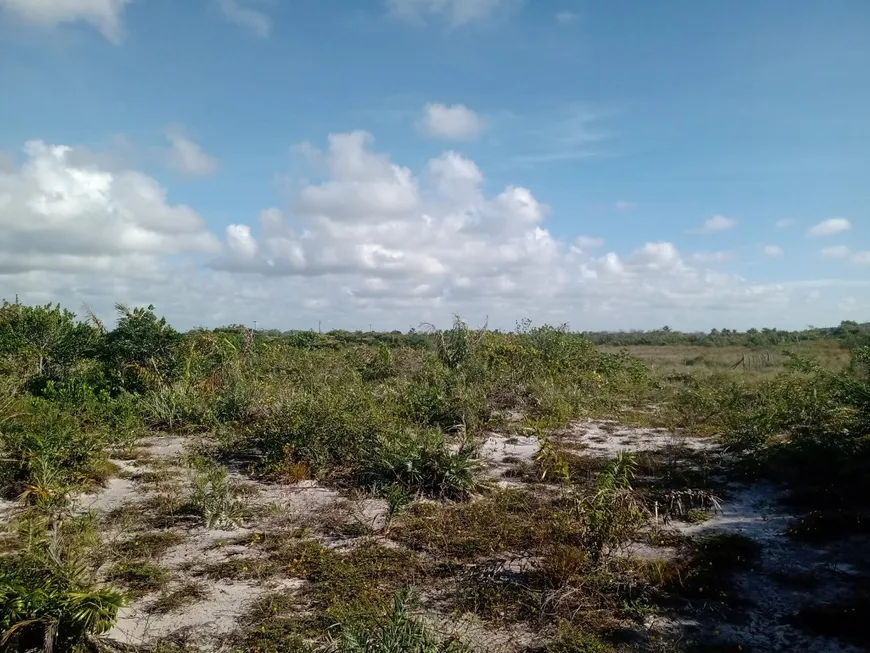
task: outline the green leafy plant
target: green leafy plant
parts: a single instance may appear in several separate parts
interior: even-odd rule
[[[379,443],[372,459],[366,466],[361,476],[364,483],[373,486],[385,486],[396,485],[413,494],[450,499],[465,499],[481,486],[476,475],[480,467],[476,446],[470,442],[462,442],[456,450],[451,450],[443,434],[429,431],[421,433],[409,432],[382,439]]]
[[[202,517],[207,528],[233,528],[240,525],[243,514],[244,505],[239,499],[240,493],[238,487],[229,479],[227,470],[224,466],[215,465],[209,462],[202,462],[199,469],[194,470],[191,505],[196,514]]]
[[[452,637],[445,639],[438,638],[426,626],[411,615],[412,595],[409,590],[402,590],[395,595],[391,612],[374,624],[364,625],[347,624],[342,627],[341,635],[323,649],[324,653],[461,653],[467,650],[457,639]]]
[[[76,650],[90,637],[104,633],[114,625],[118,611],[125,603],[124,595],[114,590],[96,585],[90,577],[83,552],[68,546],[59,528],[54,524],[47,534],[38,538],[16,554],[0,556],[0,647],[4,650],[38,650],[63,652]]]

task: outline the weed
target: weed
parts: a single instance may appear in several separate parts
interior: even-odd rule
[[[110,581],[118,583],[128,588],[133,596],[141,596],[159,590],[166,584],[170,577],[168,570],[151,562],[140,560],[134,560],[118,563],[108,571],[107,577]]]
[[[168,531],[156,531],[145,533],[141,533],[125,541],[113,543],[111,552],[113,556],[119,559],[130,559],[149,558],[156,559],[160,557],[171,548],[185,541],[185,537],[179,533]]]
[[[33,650],[40,648],[47,650],[70,651],[81,645],[89,636],[103,634],[114,625],[118,609],[126,603],[124,595],[114,590],[96,585],[90,575],[86,564],[87,552],[76,537],[65,534],[63,526],[53,521],[46,530],[40,529],[31,534],[28,547],[12,554],[0,556],[0,644],[6,650]],[[38,528],[38,524],[30,523],[29,528]]]
[[[394,436],[379,442],[374,458],[362,473],[363,482],[373,487],[398,485],[408,493],[447,499],[465,499],[481,485],[475,477],[481,465],[476,457],[477,449],[472,443],[462,443],[456,451],[451,451],[444,436],[438,433],[425,433]]]
[[[596,636],[577,627],[567,622],[562,622],[559,626],[555,639],[546,649],[547,653],[609,653],[614,650],[600,641]]]
[[[164,593],[152,602],[148,607],[148,612],[152,614],[163,615],[171,613],[193,604],[198,603],[208,598],[209,594],[205,586],[199,583],[187,583],[178,588]]]
[[[229,480],[227,471],[225,467],[214,465],[205,461],[194,474],[193,483],[193,492],[191,498],[191,505],[196,514],[202,517],[207,528],[230,528],[238,526],[241,522],[244,506],[238,499],[241,493],[239,487]]]
[[[352,623],[344,624],[341,635],[324,648],[325,653],[384,653],[388,652],[415,653],[460,653],[466,650],[459,640],[453,637],[443,640],[437,637],[423,624],[412,617],[410,612],[412,595],[407,591],[402,591],[395,594],[391,611],[373,623],[360,625]]]

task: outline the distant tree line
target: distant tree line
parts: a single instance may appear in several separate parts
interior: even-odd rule
[[[779,330],[775,328],[750,329],[743,331],[725,328],[721,329],[713,329],[709,332],[686,332],[676,331],[667,326],[654,330],[648,330],[583,332],[583,335],[599,345],[621,346],[642,345],[693,345],[711,347],[734,346],[757,347],[769,347],[785,345],[792,343],[825,340],[836,340],[841,342],[844,347],[851,348],[870,344],[870,323],[858,323],[854,321],[844,321],[835,327],[825,327],[819,328],[811,326],[803,330]]]

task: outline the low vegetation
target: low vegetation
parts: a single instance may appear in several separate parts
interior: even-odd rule
[[[84,320],[56,306],[27,306],[15,301],[0,306],[0,516],[8,530],[0,542],[0,641],[7,650],[97,650],[129,603],[156,619],[206,609],[216,582],[249,591],[229,639],[239,650],[422,653],[499,650],[484,637],[508,630],[519,652],[679,651],[691,637],[654,624],[706,606],[702,620],[745,608],[737,580],[761,573],[766,543],[716,525],[737,483],[775,485],[791,518],[781,537],[790,546],[823,546],[867,535],[870,522],[870,348],[867,326],[848,322],[832,329],[683,334],[670,330],[588,335],[522,321],[512,332],[473,329],[457,318],[447,330],[428,325],[403,333],[254,332],[241,326],[179,333],[150,308],[122,306],[111,329],[89,311]],[[858,640],[837,604],[806,604],[800,629]],[[293,503],[293,492],[334,502],[336,496],[359,512],[330,516],[331,504]],[[576,423],[603,420],[597,442],[584,437]],[[161,442],[184,451],[183,458],[155,460]],[[619,423],[637,426],[636,434],[611,447]],[[854,556],[848,558],[860,580],[870,571]],[[116,502],[112,491],[129,486],[135,491]],[[866,597],[857,595],[853,608],[863,615]],[[665,443],[657,428],[683,440]],[[98,497],[90,514],[82,497]],[[450,627],[473,618],[468,631]],[[492,450],[506,452],[495,466]],[[730,363],[736,348],[744,364]],[[170,639],[159,645],[186,647]]]

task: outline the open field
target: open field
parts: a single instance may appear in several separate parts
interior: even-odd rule
[[[58,309],[5,304],[0,311],[0,523],[0,638],[8,651],[261,651],[405,653],[454,652],[556,653],[780,651],[847,653],[868,649],[870,551],[870,348],[823,339],[769,352],[768,365],[729,370],[747,348],[674,345],[608,348],[560,328],[523,326],[514,333],[474,332],[457,319],[450,328],[403,336],[320,334],[263,335],[241,328],[178,333],[148,310],[120,307],[117,326],[78,322]]]
[[[784,371],[789,358],[782,352],[786,349],[798,355],[811,358],[832,371],[843,371],[850,363],[850,350],[837,340],[820,340],[779,346],[751,347],[732,345],[717,347],[708,347],[697,345],[654,345],[602,346],[601,351],[616,353],[623,349],[642,360],[653,370],[660,373],[729,371],[758,374],[776,374]]]

